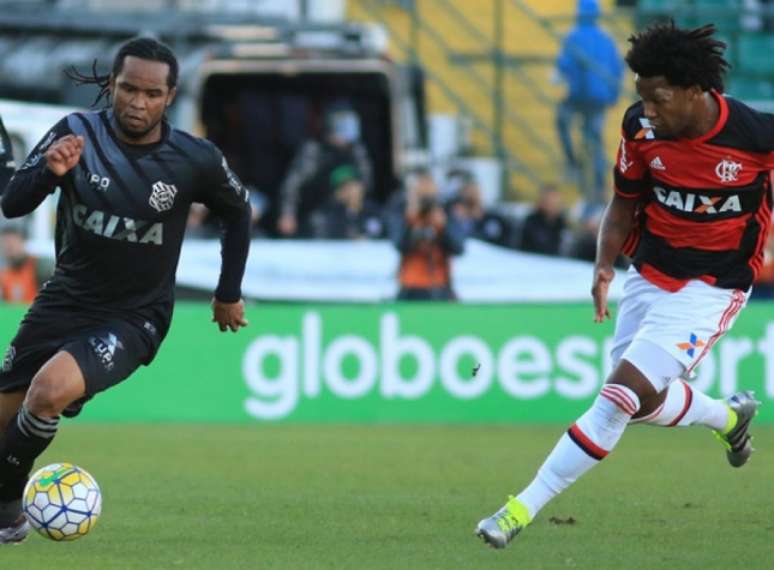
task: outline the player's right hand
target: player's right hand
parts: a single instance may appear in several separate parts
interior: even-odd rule
[[[610,318],[610,314],[607,302],[608,292],[610,284],[616,275],[612,266],[597,264],[594,268],[593,282],[591,292],[593,298],[595,311],[594,321],[598,323],[604,322],[605,318]]]
[[[45,154],[48,169],[59,177],[63,176],[78,164],[84,147],[84,139],[82,136],[66,135],[53,143],[48,149]]]

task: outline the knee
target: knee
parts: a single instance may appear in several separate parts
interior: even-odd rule
[[[641,401],[639,395],[629,387],[623,384],[611,383],[607,383],[601,389],[598,397],[598,401],[606,401],[608,405],[612,404],[616,409],[630,417],[635,416],[638,412],[641,406]]]
[[[82,388],[78,382],[65,376],[61,376],[51,372],[41,372],[33,379],[25,400],[25,405],[30,412],[41,417],[51,417],[58,416],[67,405],[82,395]]]
[[[606,382],[608,384],[622,385],[636,393],[640,400],[644,401],[656,396],[658,392],[650,381],[639,369],[626,359],[621,359]]]

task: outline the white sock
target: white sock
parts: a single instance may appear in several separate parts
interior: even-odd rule
[[[632,423],[646,423],[665,427],[686,426],[697,424],[703,425],[716,430],[723,430],[726,426],[728,421],[729,409],[724,400],[714,399],[695,389],[679,378],[667,387],[667,393],[664,403],[652,413],[646,416],[632,420]]]
[[[607,384],[602,389],[589,410],[577,420],[560,439],[539,470],[536,477],[516,498],[527,507],[532,519],[546,503],[570,485],[607,455],[616,445],[631,418],[641,406],[637,394],[627,387],[616,384]]]

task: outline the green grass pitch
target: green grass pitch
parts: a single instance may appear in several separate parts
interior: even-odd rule
[[[80,424],[66,425],[40,462],[71,461],[91,471],[103,488],[103,517],[92,534],[75,543],[53,543],[35,534],[20,546],[0,548],[0,567],[30,570],[61,568],[77,570],[150,569],[364,569],[626,569],[649,568],[688,569],[772,568],[774,557],[774,427],[754,427],[758,450],[748,466],[737,471],[727,466],[721,447],[704,428],[670,430],[638,426],[631,429],[613,454],[541,513],[537,520],[505,551],[487,549],[472,535],[477,520],[499,508],[507,496],[526,484],[562,431],[562,426],[271,426]]]

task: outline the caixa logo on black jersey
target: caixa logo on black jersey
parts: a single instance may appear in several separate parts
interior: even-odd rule
[[[742,206],[740,198],[738,194],[730,194],[722,196],[709,196],[695,193],[673,190],[668,190],[658,186],[654,186],[654,191],[658,201],[666,207],[675,209],[682,212],[698,214],[713,215],[728,213],[738,213],[742,212]]]
[[[163,224],[159,222],[151,224],[150,222],[105,213],[98,210],[90,211],[85,205],[75,204],[72,210],[72,217],[74,224],[84,230],[106,238],[142,244],[163,245]]]
[[[110,333],[105,337],[92,336],[88,340],[95,354],[102,364],[106,371],[111,371],[115,365],[114,361],[116,349],[124,349],[123,345],[114,333]]]

